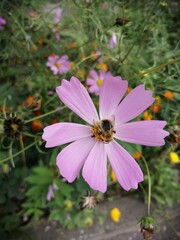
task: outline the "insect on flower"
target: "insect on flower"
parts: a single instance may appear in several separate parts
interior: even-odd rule
[[[64,104],[79,116],[87,123],[86,125],[67,122],[58,123],[45,127],[42,137],[46,142],[46,148],[62,145],[68,143],[72,143],[66,147],[58,154],[56,162],[62,176],[69,182],[74,182],[82,167],[82,176],[92,189],[105,192],[107,188],[107,160],[109,160],[117,180],[125,190],[138,189],[138,183],[143,181],[143,174],[138,164],[133,158],[117,141],[118,140],[148,146],[161,146],[165,144],[164,138],[170,134],[163,129],[167,122],[154,120],[145,121],[129,122],[140,114],[151,105],[155,100],[152,96],[152,91],[145,89],[143,84],[134,89],[123,99],[128,87],[128,82],[122,79],[118,76],[114,77],[108,74],[104,80],[100,89],[99,98],[99,115],[86,89],[76,77],[72,77],[69,81],[62,79],[62,85],[57,87],[56,91],[59,97]]]

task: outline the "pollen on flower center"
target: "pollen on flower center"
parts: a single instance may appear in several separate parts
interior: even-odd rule
[[[96,80],[98,86],[100,87],[102,84],[103,81],[100,77],[98,80],[97,78],[97,82]]]
[[[57,68],[60,68],[60,65],[62,65],[58,62],[56,62],[55,65]]]
[[[107,119],[102,119],[104,120],[101,120],[97,122],[96,121],[92,127],[92,133],[93,133],[92,137],[96,138],[95,139],[104,143],[107,143],[113,140],[114,134],[115,132],[113,126],[113,122],[112,124],[111,120]]]

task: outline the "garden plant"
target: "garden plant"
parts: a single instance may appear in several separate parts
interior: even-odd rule
[[[180,86],[179,75],[180,71],[179,36],[180,23],[178,19],[178,1],[142,0],[58,0],[21,0],[9,1],[5,0],[0,2],[0,187],[0,239],[17,239],[25,234],[25,228],[43,218],[64,228],[69,229],[92,226],[102,202],[118,197],[128,196],[139,199],[147,204],[147,214],[138,220],[143,239],[150,240],[154,232],[159,230],[156,220],[157,213],[163,216],[164,207],[173,207],[180,200],[179,175],[179,146],[180,120],[179,116],[180,94]],[[109,215],[115,223],[121,221],[121,206],[114,206]],[[106,216],[100,217],[102,225]]]

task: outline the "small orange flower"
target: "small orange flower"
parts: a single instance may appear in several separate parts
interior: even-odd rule
[[[159,104],[155,104],[153,105],[151,110],[153,111],[151,112],[158,113],[160,109],[160,105]]]
[[[34,99],[33,96],[29,96],[24,103],[25,106],[31,106],[33,102]]]
[[[75,63],[74,62],[70,62],[70,68],[74,68],[75,67]]]
[[[34,11],[32,9],[29,13],[29,16],[33,18],[35,18],[37,15],[38,14]]]
[[[40,120],[36,120],[32,122],[31,125],[33,130],[38,131],[42,130],[43,126],[42,122]]]
[[[100,69],[104,69],[102,70],[107,71],[108,69],[108,68],[107,64],[103,63],[98,63],[97,67]]]
[[[73,49],[77,48],[77,44],[74,42],[71,43],[67,45],[66,46],[67,49]]]
[[[164,96],[164,97],[170,100],[172,100],[174,97],[174,93],[171,91],[167,91],[163,94]]]
[[[141,158],[141,156],[142,156],[140,152],[136,151],[134,154],[134,158],[137,160]]]
[[[153,116],[147,111],[145,111],[144,114],[144,119],[147,120],[152,120]]]

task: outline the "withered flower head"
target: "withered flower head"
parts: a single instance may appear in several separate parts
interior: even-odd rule
[[[4,120],[4,133],[5,137],[10,138],[14,138],[15,136],[15,138],[19,137],[19,136],[24,129],[25,128],[24,121],[22,119],[18,118],[13,114],[11,114],[7,117],[8,118]]]
[[[142,218],[139,222],[141,230],[141,232],[143,236],[144,240],[149,240],[151,239],[153,234],[154,234],[155,226],[155,224],[153,218],[149,216],[146,216]]]
[[[122,26],[126,25],[129,21],[127,17],[120,17],[116,18],[114,25],[115,26]]]
[[[87,195],[82,197],[81,208],[82,209],[86,208],[89,209],[93,209],[96,205],[98,201],[96,195],[94,195],[94,196],[89,193],[87,193]]]

